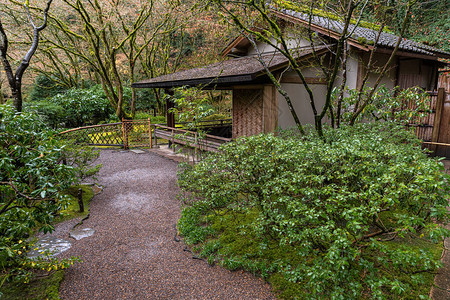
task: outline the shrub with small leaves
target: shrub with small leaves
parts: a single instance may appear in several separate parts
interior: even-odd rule
[[[407,295],[410,285],[419,284],[425,274],[436,271],[440,264],[439,258],[426,251],[431,246],[448,236],[449,232],[439,225],[448,222],[449,214],[446,209],[450,189],[449,176],[443,173],[442,164],[435,159],[428,157],[420,148],[420,142],[402,127],[385,122],[342,127],[338,130],[327,129],[323,140],[314,131],[302,137],[282,132],[278,137],[271,134],[241,138],[222,147],[221,152],[210,156],[194,166],[185,165],[179,173],[179,184],[184,192],[184,202],[201,208],[199,212],[206,216],[222,211],[238,214],[256,210],[259,214],[249,229],[259,237],[261,246],[269,239],[281,246],[294,247],[301,263],[294,263],[290,260],[281,262],[279,270],[287,280],[301,284],[310,298],[358,298],[362,295],[371,298],[385,298],[392,294],[399,296]]]

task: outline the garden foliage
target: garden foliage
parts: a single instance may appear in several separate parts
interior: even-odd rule
[[[392,121],[396,123],[406,125],[406,124],[419,122],[430,113],[430,103],[432,99],[426,92],[417,87],[405,89],[401,89],[398,87],[391,89],[381,86],[374,93],[363,112],[358,117],[356,122],[367,121]],[[349,124],[354,112],[354,108],[358,101],[359,94],[358,90],[345,88],[346,95],[342,100],[341,104],[342,108],[341,118],[341,122],[345,124]],[[332,94],[333,103],[337,107],[337,101],[341,90],[335,87]],[[373,88],[367,87],[362,92],[362,97],[368,97]]]
[[[51,259],[44,259],[34,260],[27,258],[26,253],[32,246],[32,240],[28,239],[35,230],[49,232],[53,230],[52,224],[66,204],[67,197],[64,192],[73,184],[77,183],[83,175],[95,173],[99,167],[87,167],[97,155],[88,153],[90,149],[76,150],[68,146],[66,142],[62,141],[54,131],[50,130],[41,122],[37,116],[30,113],[16,113],[11,107],[1,104],[0,109],[0,261],[1,268],[0,287],[3,279],[10,277],[22,278],[26,281],[29,277],[31,268],[39,268],[48,271],[65,267],[71,262],[67,260],[59,261]]]
[[[71,89],[41,101],[30,103],[30,108],[38,113],[47,124],[54,128],[72,128],[96,124],[108,121],[112,116],[114,119],[114,111],[101,86],[97,85],[87,89]]]
[[[439,258],[424,250],[448,236],[448,231],[438,224],[449,222],[449,214],[446,209],[449,192],[448,176],[442,172],[442,163],[428,157],[420,148],[420,142],[400,126],[386,123],[360,124],[350,127],[344,126],[337,130],[327,129],[322,140],[314,131],[303,137],[284,131],[278,137],[271,134],[241,138],[222,147],[221,153],[212,155],[194,166],[184,166],[178,174],[186,205],[178,227],[191,245],[208,241],[204,247],[214,245],[209,253],[220,247],[213,243],[218,237],[208,222],[213,218],[227,218],[247,220],[236,234],[255,238],[261,254],[270,245],[294,249],[294,258],[279,258],[274,269],[286,279],[299,284],[308,298],[329,298],[342,299],[366,297],[379,298],[408,295],[412,286],[421,284],[425,274],[436,271],[440,264]],[[225,259],[228,263],[236,257],[231,251]],[[410,241],[420,241],[425,247],[415,247]]]

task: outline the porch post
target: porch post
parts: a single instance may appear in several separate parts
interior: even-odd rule
[[[167,126],[170,127],[175,127],[175,120],[174,113],[169,111],[173,108],[174,108],[174,104],[172,100],[166,99],[166,106],[167,110],[166,112],[167,122]],[[174,94],[173,90],[166,89],[165,91],[167,95],[173,96]]]
[[[174,109],[174,103],[170,99],[166,98],[166,112],[167,126],[170,127],[175,128],[175,122],[174,113],[170,111],[173,107]],[[166,89],[165,92],[167,94],[171,96],[175,95],[174,94],[173,90]],[[169,148],[171,148],[173,143],[170,139],[169,142]],[[172,130],[172,134],[173,136],[173,132]]]

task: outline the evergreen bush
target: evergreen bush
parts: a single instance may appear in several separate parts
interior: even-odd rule
[[[7,105],[0,105],[0,264],[2,268],[0,272],[0,287],[7,278],[21,279],[26,282],[29,278],[32,270],[37,268],[48,271],[67,267],[72,262],[68,260],[58,260],[50,258],[31,259],[26,256],[27,251],[31,250],[32,242],[29,238],[35,230],[49,232],[53,230],[52,222],[59,216],[59,212],[65,207],[67,198],[65,191],[73,184],[77,183],[85,175],[92,175],[98,171],[98,167],[92,167],[91,162],[98,156],[89,149],[77,150],[59,138],[55,131],[50,130],[41,122],[37,116],[26,112],[18,113],[11,107]]]
[[[344,126],[338,130],[328,129],[323,140],[312,130],[309,135],[301,137],[285,131],[278,136],[264,134],[239,139],[222,147],[220,153],[212,155],[193,166],[185,165],[179,173],[179,184],[183,191],[186,206],[179,224],[180,231],[190,242],[200,243],[220,238],[220,231],[215,235],[206,229],[214,223],[213,227],[227,218],[238,220],[254,220],[248,224],[237,224],[236,236],[244,235],[256,240],[259,250],[242,256],[247,258],[267,250],[268,244],[280,248],[288,247],[294,255],[278,258],[276,270],[287,280],[298,284],[308,298],[359,298],[363,295],[372,298],[385,298],[392,294],[404,297],[412,287],[422,284],[423,276],[436,271],[440,264],[439,257],[427,251],[449,234],[440,224],[448,223],[449,215],[446,209],[450,188],[448,175],[444,174],[442,164],[426,155],[420,148],[420,141],[402,127],[387,122]],[[223,254],[227,261],[231,256],[236,262],[236,250]],[[185,219],[200,215],[204,216],[188,224]],[[420,241],[420,247],[410,241]],[[195,232],[195,238],[190,237],[191,232]]]

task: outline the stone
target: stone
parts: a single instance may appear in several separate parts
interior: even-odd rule
[[[35,258],[43,255],[45,251],[49,251],[51,253],[50,256],[56,256],[67,250],[71,248],[72,245],[71,242],[62,239],[51,237],[47,237],[49,238],[43,238],[38,240],[38,241],[33,247],[33,249],[37,248],[37,250],[32,250],[27,253],[28,258]]]
[[[76,240],[80,240],[87,237],[92,236],[95,232],[95,230],[90,228],[85,228],[81,229],[76,229],[72,230],[69,234],[70,237]]]
[[[145,151],[139,149],[135,149],[133,150],[129,150],[134,153],[139,154],[145,153]]]

